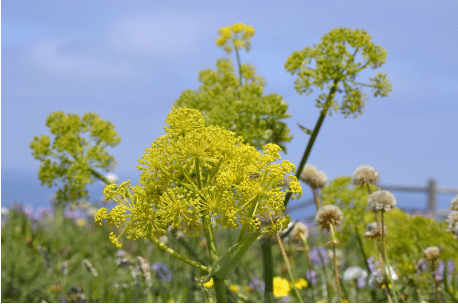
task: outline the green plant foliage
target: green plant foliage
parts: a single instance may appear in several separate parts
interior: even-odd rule
[[[367,224],[371,221],[371,217],[365,217],[364,215],[368,213],[367,208],[367,201],[369,194],[366,186],[362,187],[352,185],[352,178],[348,176],[341,177],[338,177],[333,180],[326,186],[322,190],[322,199],[323,205],[327,205],[331,204],[336,206],[343,212],[343,219],[338,236],[340,242],[348,242],[356,227],[361,237]],[[379,189],[375,186],[370,184],[371,191],[373,192]]]
[[[424,257],[423,250],[430,246],[438,246],[441,250],[440,260],[452,259],[456,265],[458,262],[458,244],[452,234],[446,232],[447,226],[447,222],[437,222],[434,218],[421,216],[413,216],[405,213],[397,208],[385,214],[385,224],[387,228],[387,249],[390,260],[401,269],[406,270],[406,263],[412,260],[416,262]],[[376,247],[372,244],[372,246],[368,246],[368,252],[375,254]]]
[[[197,91],[189,89],[184,91],[175,102],[174,107],[182,107],[186,106],[201,111],[207,125],[218,125],[243,137],[246,142],[261,150],[266,143],[274,143],[280,146],[286,152],[284,144],[292,139],[286,124],[280,120],[291,117],[287,112],[288,106],[278,94],[263,95],[265,82],[263,78],[257,75],[254,66],[247,64],[241,64],[241,76],[244,81],[241,86],[231,60],[227,58],[221,58],[216,62],[217,70],[206,69],[200,72],[199,80],[202,84]]]
[[[327,93],[320,94],[316,100],[316,106],[326,111],[330,106],[337,114],[338,110],[347,117],[352,113],[354,118],[363,113],[364,105],[368,99],[362,91],[363,87],[372,88],[375,97],[379,96],[386,97],[391,90],[391,85],[386,75],[379,73],[373,78],[369,78],[370,85],[356,81],[357,75],[367,67],[376,69],[386,62],[386,51],[381,47],[371,42],[371,37],[365,30],[342,28],[337,28],[322,36],[320,43],[311,47],[307,47],[300,51],[294,51],[285,64],[285,69],[293,75],[298,74],[295,83],[295,89],[299,94],[306,93],[308,97],[313,91],[313,87],[319,87],[322,91],[325,86],[327,91],[332,90],[332,99],[328,100]],[[344,93],[339,107],[335,91]],[[343,89],[338,87],[342,83]],[[314,67],[311,62],[315,61]]]
[[[54,138],[53,142],[48,135],[35,136],[30,145],[34,157],[41,162],[38,175],[43,185],[51,186],[58,186],[55,199],[60,203],[69,202],[75,202],[80,199],[89,197],[85,186],[94,182],[96,178],[104,178],[94,169],[100,169],[108,172],[114,169],[116,165],[115,158],[107,153],[106,148],[116,146],[120,141],[120,137],[114,129],[114,125],[108,121],[100,119],[98,115],[93,113],[86,113],[81,117],[76,114],[66,114],[61,111],[51,113],[47,118],[46,124]],[[58,182],[62,183],[60,187]]]

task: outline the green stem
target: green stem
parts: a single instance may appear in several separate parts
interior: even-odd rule
[[[257,194],[252,203],[251,202],[250,208],[247,215],[247,218],[252,218],[253,214],[256,210],[258,205],[259,197]],[[237,242],[241,241],[246,231],[246,225],[242,225],[237,241]]]
[[[355,225],[354,228],[358,243],[361,249],[361,251],[366,267],[366,268],[369,274],[371,272],[369,266],[367,259],[367,256],[364,249],[361,237],[360,237],[358,229],[357,229]]]
[[[310,282],[311,294],[312,302],[316,302],[315,300],[314,293],[315,293],[314,289],[314,285],[312,282],[312,277],[313,265],[310,259],[309,254],[309,248],[307,242],[307,241],[304,235],[301,235],[301,238],[303,242],[308,266],[310,273]]]
[[[331,104],[332,99],[337,89],[339,79],[335,79],[333,83],[334,84],[329,92],[325,106],[321,112],[320,116],[314,128],[303,156],[298,168],[297,167],[296,176],[298,179],[309,156],[323,122],[326,116],[328,110]],[[268,264],[265,262],[264,265],[265,292],[266,302],[273,300],[273,270],[272,263]],[[261,244],[263,256],[263,261],[270,259],[270,263],[272,258],[271,251],[264,248],[268,244]],[[291,192],[288,192],[285,197],[284,206],[285,204],[285,208],[291,197]],[[264,256],[266,254],[270,254],[270,256]]]
[[[235,43],[234,46],[237,62],[239,70],[239,81],[241,87],[242,85],[242,73],[240,57],[238,51],[239,50],[235,47]]]
[[[332,237],[333,254],[334,266],[334,272],[337,289],[340,302],[342,303],[342,296],[340,282],[339,277],[337,264],[336,249],[337,240],[335,235],[334,226],[333,224],[330,224],[330,226]]]
[[[261,248],[262,252],[263,262],[264,273],[263,273],[265,285],[265,290],[264,294],[266,303],[272,303],[274,302],[273,291],[273,268],[272,249],[270,244],[266,243],[261,243]]]
[[[300,294],[297,289],[295,285],[295,279],[293,275],[289,261],[284,248],[281,240],[277,232],[276,236],[277,242],[281,253],[286,265],[288,273],[290,277],[293,287],[294,290],[298,298],[301,303],[304,303]]]
[[[163,250],[167,252],[173,256],[177,258],[190,265],[200,269],[208,273],[210,273],[211,270],[212,269],[199,263],[195,261],[183,256],[167,246],[156,238],[157,237],[151,236],[151,240],[155,243]]]
[[[386,249],[385,239],[384,234],[385,234],[384,227],[384,210],[382,210],[381,213],[381,222],[382,228],[381,226],[382,236],[381,234],[382,240],[382,255],[384,262],[385,268],[384,266],[385,276],[386,274],[386,270],[388,270],[388,283],[392,285],[393,296],[396,303],[398,302],[397,298],[397,294],[392,277],[390,266],[390,265],[387,260]]]
[[[98,172],[96,171],[92,168],[90,168],[90,170],[91,174],[95,176],[97,178],[103,182],[107,185],[111,184],[111,182],[104,176]]]
[[[335,94],[339,80],[334,80],[334,85],[331,89],[328,95],[325,107],[323,109],[320,114],[320,116],[314,128],[303,156],[299,165],[296,172],[296,176],[298,180],[306,163],[317,136],[330,106],[330,102]],[[284,205],[286,207],[292,194],[288,192],[285,197],[285,201]]]

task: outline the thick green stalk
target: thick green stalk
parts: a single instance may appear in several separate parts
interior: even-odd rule
[[[263,277],[264,275],[265,288],[264,292],[265,300],[266,303],[272,303],[274,302],[273,291],[273,268],[272,249],[270,244],[266,243],[261,243],[261,247],[263,260],[263,266],[264,270]]]
[[[296,173],[296,177],[299,178],[305,164],[308,158],[315,141],[323,122],[328,110],[330,106],[330,102],[335,94],[339,80],[335,79],[333,83],[331,90],[328,95],[326,105],[322,111],[313,131],[301,161],[297,169]],[[267,265],[264,263],[265,294],[266,298],[266,303],[269,295],[273,295],[273,268],[271,264]],[[270,254],[270,260],[271,258],[271,248],[269,251],[263,248],[270,245],[261,244],[263,256],[263,260],[269,259],[269,257],[264,256],[264,254]],[[284,205],[286,207],[291,195],[289,191],[285,197]],[[269,281],[266,280],[269,279]]]
[[[108,185],[112,183],[104,176],[98,172],[96,171],[92,168],[90,168],[91,174],[95,176],[97,178],[103,182]]]
[[[321,112],[318,120],[313,131],[301,161],[296,171],[296,177],[299,178],[306,163],[311,151],[323,122],[327,114],[327,112],[330,106],[331,101],[336,91],[339,80],[334,80],[333,85],[328,95],[327,100],[325,106]],[[291,192],[288,192],[285,197],[285,203],[284,201],[285,208],[291,196]]]

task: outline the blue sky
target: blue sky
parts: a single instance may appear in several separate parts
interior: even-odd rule
[[[241,52],[241,62],[253,64],[266,80],[265,94],[276,93],[283,96],[292,116],[287,122],[295,138],[287,146],[288,154],[282,157],[298,165],[309,138],[297,128],[296,122],[312,129],[319,115],[313,96],[298,95],[294,89],[294,78],[284,70],[284,64],[293,51],[318,43],[322,35],[337,27],[363,28],[372,36],[372,41],[387,50],[387,63],[379,71],[387,74],[393,86],[390,96],[385,98],[370,97],[363,115],[355,119],[336,114],[326,119],[308,161],[331,178],[350,174],[362,164],[370,164],[380,172],[381,184],[425,185],[429,177],[437,178],[439,186],[458,187],[458,56],[458,1],[143,1],[30,1],[2,0],[1,13],[1,163],[2,171],[38,173],[39,163],[32,157],[29,145],[34,135],[49,134],[45,124],[46,117],[53,111],[82,114],[93,112],[114,123],[123,141],[111,151],[118,161],[116,172],[119,176],[137,176],[137,160],[156,138],[163,133],[164,121],[173,103],[185,89],[199,89],[198,74],[204,68],[215,68],[216,60],[227,54],[215,45],[218,27],[240,22],[252,25],[256,30],[250,53]],[[371,70],[366,77],[375,75]]]

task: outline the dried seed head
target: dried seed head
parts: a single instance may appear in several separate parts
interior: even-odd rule
[[[366,184],[373,183],[378,179],[379,175],[379,173],[371,166],[367,165],[363,165],[358,168],[357,168],[353,174],[353,184],[356,185],[362,185]]]
[[[97,271],[95,269],[92,265],[89,260],[85,259],[83,259],[82,263],[89,272],[91,272],[91,274],[95,277],[99,276],[98,275]]]
[[[306,225],[304,223],[300,222],[296,222],[290,234],[291,238],[298,241],[301,240],[303,239],[301,238],[307,239],[309,235],[308,229]]]
[[[310,185],[311,188],[315,189],[324,187],[327,181],[327,177],[325,173],[320,171],[318,171],[316,167],[312,165],[305,165],[300,176],[301,180]]]
[[[330,229],[330,225],[337,226],[341,224],[341,221],[343,217],[341,210],[337,207],[333,205],[325,205],[318,210],[316,215],[315,220],[323,229]]]
[[[377,222],[373,222],[369,224],[368,223],[364,236],[366,237],[375,238],[379,237],[382,233],[380,230],[378,225]],[[387,231],[386,226],[384,226],[384,235],[386,235]]]
[[[423,251],[425,256],[428,261],[432,262],[437,261],[440,255],[440,251],[439,247],[433,246],[427,248]]]
[[[451,202],[450,206],[450,210],[458,210],[458,196],[456,196]]]
[[[449,214],[447,221],[449,224],[447,231],[451,232],[455,234],[455,237],[458,237],[458,211],[454,211]]]
[[[376,212],[381,211],[379,210],[389,211],[394,208],[396,204],[396,200],[394,196],[391,192],[387,191],[379,190],[370,195],[368,199],[368,206],[371,211]]]

